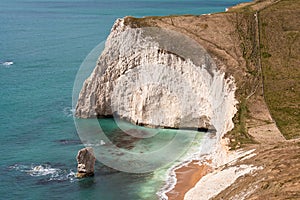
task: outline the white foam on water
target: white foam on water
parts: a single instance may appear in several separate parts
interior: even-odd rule
[[[9,66],[15,64],[11,61],[7,61],[0,63],[5,66]]]
[[[16,165],[9,166],[9,169],[18,171],[23,172],[33,177],[46,177],[47,179],[47,181],[65,181],[69,180],[70,182],[74,182],[75,179],[76,181],[76,173],[71,170],[66,170],[58,168],[54,168],[50,166],[52,165],[47,164],[35,165],[33,164],[29,166],[28,165],[18,164],[14,164]]]
[[[205,148],[207,146],[208,142],[209,144],[214,143],[215,139],[210,137],[210,133],[208,133],[199,141],[193,145],[185,155],[185,156],[181,158],[181,159],[174,163],[172,167],[170,167],[167,173],[167,177],[166,184],[156,193],[161,200],[167,200],[168,198],[166,194],[174,188],[177,182],[176,174],[175,171],[180,168],[190,163],[191,161],[196,160],[200,162],[205,162],[205,160],[208,160],[207,155],[209,155],[210,150]],[[206,145],[203,144],[205,143]]]
[[[177,182],[176,174],[175,171],[190,162],[188,161],[184,162],[183,162],[178,165],[174,166],[168,170],[168,177],[166,183],[162,189],[157,192],[159,199],[164,200],[168,199],[167,195],[166,194],[174,188]]]
[[[1,65],[5,67],[8,68],[15,63],[11,61],[3,61],[5,62],[0,62],[0,66]]]
[[[213,159],[221,157],[221,155],[217,156],[216,156],[214,151],[216,147],[216,138],[211,136],[211,134],[206,134],[198,145],[194,145],[187,153],[185,157],[184,157],[173,165],[170,169],[169,167],[166,183],[161,190],[157,192],[159,199],[163,200],[167,200],[168,198],[166,194],[174,188],[177,182],[175,171],[180,168],[186,165],[192,161],[199,161],[199,164],[203,164],[208,160],[213,160]],[[253,156],[253,151],[254,153],[255,149],[252,150],[246,151],[236,151],[226,155],[226,158],[223,158],[221,162],[220,160],[219,166],[223,166],[226,162],[228,164],[236,162],[238,158],[247,159]],[[250,169],[252,169],[251,166]]]
[[[68,117],[72,117],[74,115],[75,111],[75,109],[71,107],[65,107],[63,110],[64,116]]]
[[[31,176],[44,176],[46,175],[58,173],[61,170],[57,168],[51,168],[51,166],[49,165],[39,165],[35,166],[31,166],[31,169],[27,170],[23,170]]]
[[[68,174],[66,171],[63,173],[56,173],[52,174],[50,178],[49,177],[49,181],[60,181],[69,180],[70,182],[74,182],[76,179],[77,181],[76,177],[76,173],[71,170],[70,170]]]

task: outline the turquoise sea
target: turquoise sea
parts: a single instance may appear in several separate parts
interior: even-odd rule
[[[128,15],[139,17],[146,16],[180,14],[201,14],[222,11],[226,8],[243,1],[243,0],[142,0],[0,0],[0,7],[0,139],[1,143],[0,176],[0,199],[109,199],[123,200],[158,199],[156,192],[163,186],[167,167],[148,174],[132,174],[110,170],[98,163],[96,177],[78,180],[73,177],[76,170],[76,152],[83,147],[75,127],[72,115],[72,92],[75,76],[83,60],[96,45],[105,40],[110,31],[111,27],[116,19]],[[107,128],[108,134],[122,145],[123,138],[118,135],[119,131],[112,119],[106,119],[99,122]],[[173,130],[166,130],[161,132],[160,137],[155,138],[151,142],[159,145],[161,141],[170,139],[177,133]]]

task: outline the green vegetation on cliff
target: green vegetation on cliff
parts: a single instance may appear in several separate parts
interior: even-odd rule
[[[237,90],[237,96],[240,100],[239,111],[234,120],[236,128],[226,135],[231,139],[231,148],[234,149],[247,143],[251,143],[251,138],[248,134],[247,126],[244,121],[251,123],[255,117],[249,114],[248,106],[255,106],[255,99],[258,99],[260,95],[264,97],[270,113],[278,128],[286,139],[300,138],[300,61],[299,57],[300,53],[300,1],[294,0],[267,0],[263,1],[258,1],[237,6],[228,11],[234,13],[238,16],[236,29],[238,33],[241,43],[241,47],[246,64],[247,73],[251,75],[242,87]],[[254,88],[261,89],[262,93],[255,91],[254,100],[247,100]],[[265,121],[268,125],[272,121]]]
[[[243,144],[255,143],[255,134],[264,137],[269,137],[276,128],[274,121],[279,129],[286,139],[298,138],[300,135],[300,114],[299,110],[300,96],[300,63],[299,59],[300,51],[299,47],[300,43],[299,31],[300,27],[300,0],[257,0],[257,1],[246,3],[230,8],[228,12],[197,16],[190,15],[180,16],[151,17],[139,18],[129,17],[125,18],[125,24],[135,28],[137,27],[154,26],[166,28],[181,32],[192,38],[205,48],[212,56],[220,69],[225,69],[227,75],[231,75],[235,78],[237,86],[236,97],[239,102],[238,107],[239,111],[234,118],[235,128],[225,136],[230,137],[232,150],[245,145]],[[268,116],[270,111],[272,119]]]
[[[288,139],[300,137],[300,19],[300,0],[284,0],[262,10],[259,15],[260,21],[261,60],[262,60],[263,75],[265,99],[269,107],[272,116],[283,135]]]

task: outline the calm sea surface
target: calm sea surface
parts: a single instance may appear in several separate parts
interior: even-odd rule
[[[135,1],[123,0],[0,0],[0,64],[0,137],[0,148],[1,152],[0,167],[0,199],[113,199],[120,200],[157,199],[156,192],[164,183],[166,169],[162,169],[146,174],[132,174],[111,172],[100,164],[97,165],[98,172],[95,177],[81,180],[74,179],[74,173],[76,169],[76,162],[75,157],[79,149],[83,147],[75,128],[71,112],[72,102],[72,90],[75,77],[81,63],[89,52],[109,34],[111,26],[117,18],[129,15],[139,17],[153,15],[188,14],[201,14],[222,11],[226,8],[242,1],[243,0],[166,0],[162,1],[154,0],[141,0]],[[110,130],[110,134],[114,135],[117,128],[111,119],[100,122]],[[163,131],[160,140],[171,138],[175,131]],[[4,65],[8,61],[12,61],[14,65]]]

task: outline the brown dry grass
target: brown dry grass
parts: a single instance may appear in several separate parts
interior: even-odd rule
[[[280,130],[286,139],[296,138],[300,136],[300,114],[299,110],[300,94],[300,78],[299,57],[300,53],[299,46],[300,42],[299,31],[299,14],[300,10],[299,5],[300,1],[294,0],[267,0],[244,4],[231,8],[229,12],[210,15],[195,16],[189,15],[180,16],[150,17],[141,18],[127,17],[125,20],[125,24],[135,27],[153,26],[166,28],[180,32],[185,34],[192,38],[205,48],[212,56],[219,68],[229,74],[234,76],[238,86],[236,96],[240,103],[238,107],[239,112],[234,120],[236,128],[227,135],[231,140],[231,145],[232,149],[244,146],[242,144],[253,143],[253,139],[248,133],[249,128],[254,127],[256,122],[260,126],[263,121],[267,125],[272,122],[272,119],[254,120],[260,117],[253,111],[260,107],[264,115],[269,114],[264,101],[255,101],[264,95],[272,116]],[[255,15],[258,11],[258,22]],[[263,81],[261,75],[263,71]],[[251,98],[247,98],[252,94]]]
[[[282,1],[272,6],[268,7],[260,12],[261,48],[261,52],[264,80],[264,84],[265,98],[270,110],[272,116],[283,135],[288,139],[300,137],[300,19],[300,1],[294,0],[287,1]]]
[[[235,165],[248,164],[252,164],[263,167],[263,169],[257,171],[253,174],[249,174],[239,178],[236,182],[216,196],[214,199],[249,199],[253,200],[266,199],[270,200],[293,199],[300,199],[300,140],[281,143],[274,145],[259,145],[251,146],[248,148],[256,148],[256,156],[244,161],[240,161]]]

